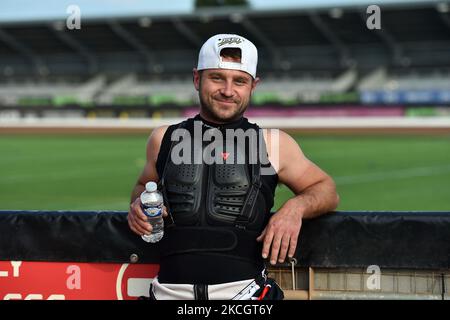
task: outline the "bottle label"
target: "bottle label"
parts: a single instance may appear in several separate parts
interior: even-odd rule
[[[158,206],[159,207],[155,207],[153,206],[149,207],[143,206],[144,213],[148,216],[152,217],[157,216],[161,214],[162,214],[162,208]]]

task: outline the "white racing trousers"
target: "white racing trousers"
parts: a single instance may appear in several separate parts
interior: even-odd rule
[[[254,296],[255,294],[261,287],[255,279],[250,279],[224,283],[202,286],[201,291],[197,285],[187,284],[179,284],[159,283],[157,276],[152,282],[150,289],[150,295],[151,299],[160,300],[197,300],[201,299],[214,300],[255,300],[259,298]],[[266,274],[264,269],[261,276],[266,279]],[[199,297],[199,292],[201,292],[202,297]]]

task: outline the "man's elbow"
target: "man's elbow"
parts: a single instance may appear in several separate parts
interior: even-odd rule
[[[332,186],[331,191],[332,189],[331,196],[331,202],[330,200],[331,206],[330,211],[335,210],[338,206],[340,202],[340,197],[338,193],[337,192],[336,185],[333,179],[331,177],[330,179]]]
[[[336,192],[335,191],[334,199],[334,203],[332,211],[333,210],[334,210],[339,206],[340,200],[339,194]]]

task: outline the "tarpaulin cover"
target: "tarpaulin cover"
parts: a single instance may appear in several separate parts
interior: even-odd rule
[[[384,268],[429,269],[450,269],[450,212],[336,212],[303,222],[296,254],[299,266],[338,268],[366,267],[370,265],[377,265]],[[130,258],[134,253],[142,263],[158,263],[159,255],[158,244],[150,244],[145,242],[128,228],[126,212],[4,211],[0,211],[0,260],[43,261],[114,262],[119,263],[130,262]]]

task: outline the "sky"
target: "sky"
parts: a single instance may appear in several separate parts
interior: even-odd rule
[[[70,14],[66,12],[69,5],[76,5],[80,8],[82,17],[87,18],[95,18],[117,16],[132,16],[178,14],[183,14],[192,12],[194,7],[194,0],[86,0],[0,0],[0,22],[23,21],[32,21],[65,18]],[[435,0],[336,0],[248,0],[252,8],[261,10],[270,9],[304,8],[355,5],[366,5],[375,4],[379,5],[392,3],[435,2],[439,2]],[[449,2],[447,0],[440,2]]]

